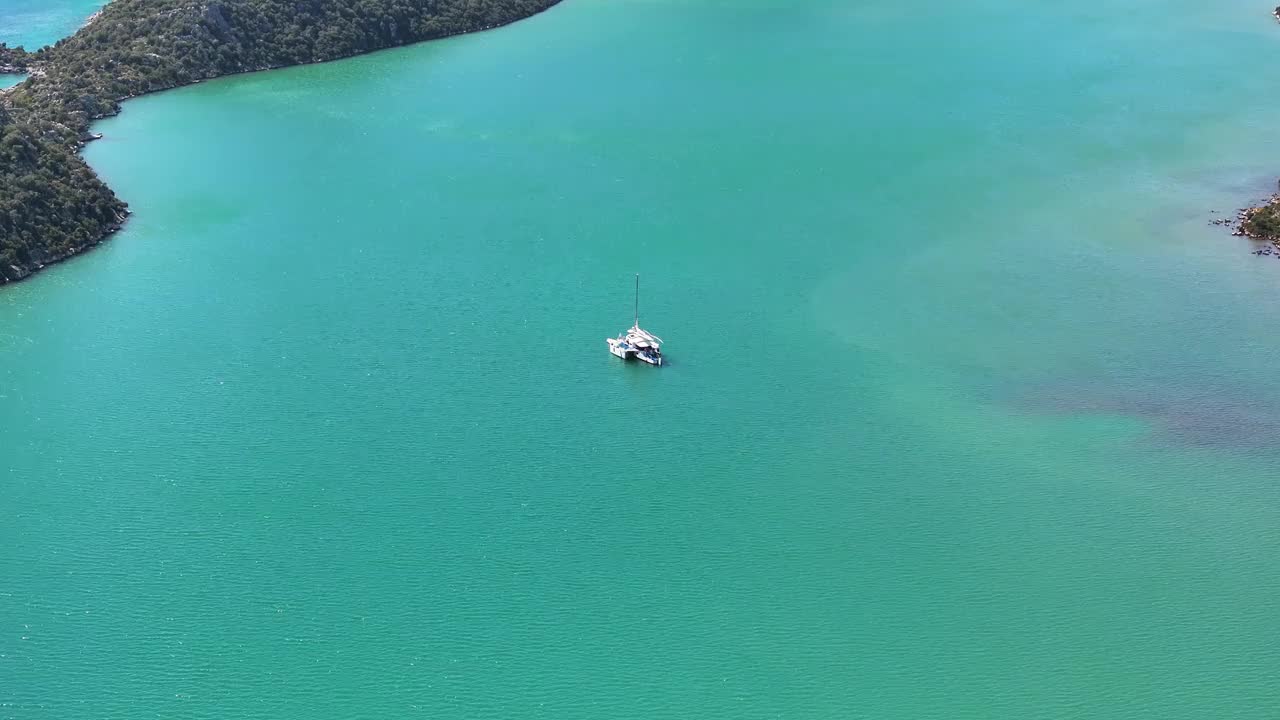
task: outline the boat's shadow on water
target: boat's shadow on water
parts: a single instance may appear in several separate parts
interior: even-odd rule
[[[650,372],[659,373],[672,367],[677,364],[663,357],[662,366],[654,366],[639,360],[622,361],[622,363],[634,372]]]
[[[673,367],[679,364],[663,356],[662,366],[654,366],[639,360],[624,360],[614,357],[607,358],[612,361],[612,366],[629,374],[636,373],[660,373]],[[621,365],[621,369],[616,367]]]

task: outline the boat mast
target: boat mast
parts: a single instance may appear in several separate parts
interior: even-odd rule
[[[635,304],[634,323],[634,327],[638,327],[638,302],[639,280],[639,274],[637,273],[635,277]]]

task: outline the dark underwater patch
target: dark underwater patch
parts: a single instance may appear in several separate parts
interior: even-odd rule
[[[1280,400],[1251,394],[1246,387],[1194,387],[1169,381],[1165,382],[1114,386],[1096,383],[1053,383],[1028,391],[1014,402],[1024,411],[1044,414],[1115,415],[1132,417],[1148,423],[1153,429],[1153,440],[1183,445],[1229,448],[1280,448]]]

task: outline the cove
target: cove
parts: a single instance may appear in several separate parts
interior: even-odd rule
[[[1274,717],[1280,501],[1274,481],[1280,264],[1206,225],[1211,213],[1272,187],[1280,111],[1259,68],[1275,59],[1274,27],[1247,2],[1079,3],[1045,7],[1001,0],[920,13],[887,1],[569,2],[509,28],[330,64],[231,78],[128,102],[84,154],[135,212],[127,227],[104,246],[0,293],[0,429],[5,502],[0,613],[17,627],[0,691],[14,713],[58,718],[138,715],[739,718]],[[644,274],[644,324],[667,339],[662,370],[619,364],[602,340],[630,322],[632,272]]]

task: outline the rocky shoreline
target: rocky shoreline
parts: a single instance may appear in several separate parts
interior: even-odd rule
[[[1253,205],[1237,209],[1233,216],[1216,218],[1209,221],[1209,225],[1223,227],[1229,229],[1233,237],[1242,237],[1261,242],[1262,246],[1251,253],[1258,256],[1273,256],[1280,260],[1280,234],[1276,228],[1276,220],[1280,218],[1280,191],[1268,198]]]
[[[32,262],[30,266],[9,265],[5,267],[0,267],[0,287],[26,279],[49,266],[57,264],[79,255],[103,243],[122,228],[131,212],[127,209],[117,216],[116,222],[108,226],[100,237],[92,240],[82,246],[73,247],[65,251],[46,256],[33,252]]]

